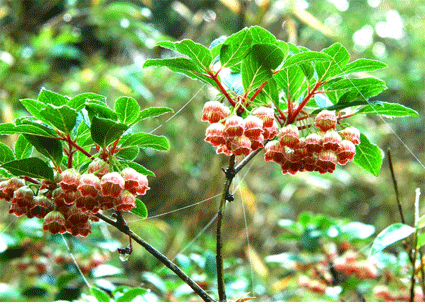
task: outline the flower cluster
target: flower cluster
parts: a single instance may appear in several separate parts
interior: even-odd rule
[[[315,126],[321,130],[311,133],[304,137],[300,136],[299,128],[295,125],[288,125],[280,129],[277,140],[273,140],[267,143],[265,147],[265,161],[274,161],[280,165],[284,174],[289,173],[293,175],[298,172],[309,171],[317,171],[323,174],[328,172],[331,173],[335,170],[337,164],[344,165],[353,160],[356,153],[356,147],[360,142],[360,133],[355,127],[349,127],[337,132],[336,130],[336,117],[334,113],[329,111],[324,110],[316,116]]]
[[[336,271],[341,273],[347,276],[353,275],[359,279],[373,279],[378,277],[378,270],[374,262],[370,260],[357,260],[357,253],[348,249],[343,256],[336,258],[333,262],[333,266]]]
[[[245,118],[235,115],[231,115],[230,109],[217,101],[210,101],[204,104],[202,121],[207,121],[211,124],[206,130],[206,141],[217,147],[217,154],[222,153],[228,156],[235,155],[247,155],[251,152],[264,147],[265,140],[269,140],[265,147],[265,161],[273,161],[281,165],[283,173],[294,174],[305,171],[317,171],[321,173],[333,172],[338,164],[344,165],[353,160],[356,152],[356,147],[360,142],[360,133],[355,127],[348,127],[338,132],[336,131],[337,117],[334,111],[323,110],[315,118],[314,128],[312,125],[310,131],[317,128],[317,132],[312,132],[304,137],[300,135],[300,131],[295,124],[290,124],[279,129],[274,113],[274,109],[262,106],[254,110]],[[274,139],[278,134],[278,139]]]
[[[399,292],[395,292],[394,289],[391,289],[387,286],[382,285],[378,285],[373,290],[375,298],[381,300],[385,302],[408,302],[411,300],[410,289],[406,286],[401,287]],[[424,295],[422,289],[418,285],[414,290],[414,302],[424,302]]]
[[[14,177],[0,183],[0,198],[11,202],[9,212],[19,216],[26,215],[30,218],[36,217],[44,220],[43,229],[54,234],[68,232],[75,236],[79,235],[86,236],[92,231],[90,221],[99,221],[95,214],[100,210],[114,209],[118,211],[128,211],[136,207],[136,195],[144,195],[149,188],[147,177],[131,168],[124,169],[121,173],[115,172],[109,172],[109,165],[101,159],[96,159],[89,165],[87,173],[81,174],[74,168],[64,170],[58,177],[56,182],[43,180],[38,184],[26,185],[25,180]]]
[[[231,112],[227,107],[216,101],[209,101],[204,105],[203,112],[202,121],[208,121],[211,125],[207,128],[205,141],[210,143],[217,148],[217,154],[223,153],[228,156],[235,155],[247,155],[251,152],[264,147],[264,141],[275,137],[278,132],[278,126],[274,118],[274,112],[273,108],[261,107],[258,108],[245,118],[235,115],[230,116]]]

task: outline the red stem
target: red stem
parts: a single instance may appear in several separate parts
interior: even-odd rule
[[[117,138],[119,139],[116,139],[111,150],[110,149],[110,154],[113,155],[116,151],[117,153],[117,149],[116,148],[119,141],[121,137]]]
[[[288,124],[290,124],[294,122],[296,118],[308,102],[316,93],[316,90],[325,82],[318,81],[315,85],[312,90],[309,90],[309,92],[305,98],[303,100],[298,107],[293,113],[292,115],[288,116]]]
[[[40,183],[39,181],[27,176],[22,176],[23,179],[32,183],[36,184],[40,184]]]
[[[75,143],[75,142],[71,140],[69,143],[75,148],[86,156],[92,159],[93,159],[93,157],[90,153],[86,151],[81,147]]]
[[[208,71],[208,74],[211,79],[213,79],[216,84],[217,84],[221,91],[225,96],[233,107],[236,105],[236,104],[232,98],[230,96],[226,90],[223,86],[222,84],[218,79],[217,75],[210,71]]]
[[[253,101],[256,97],[264,88],[266,86],[268,82],[268,80],[266,81],[260,85],[260,86],[250,99],[250,101]]]

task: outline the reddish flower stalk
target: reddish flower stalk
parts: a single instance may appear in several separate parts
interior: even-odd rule
[[[221,82],[218,79],[217,75],[210,71],[208,71],[208,74],[211,79],[213,79],[216,84],[217,84],[221,91],[225,96],[233,107],[236,105],[235,101],[233,100],[227,91],[223,86]]]
[[[309,92],[307,95],[299,105],[297,109],[291,114],[293,115],[288,115],[287,125],[288,124],[292,124],[295,120],[304,107],[308,102],[317,92],[316,92],[319,87],[324,84],[324,82],[318,81],[313,88],[314,89],[309,90]],[[288,106],[289,108],[289,104],[288,102]]]

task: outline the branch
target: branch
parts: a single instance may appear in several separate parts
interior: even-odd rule
[[[218,293],[220,302],[225,302],[227,301],[226,297],[224,279],[224,273],[222,253],[222,248],[221,229],[222,225],[223,209],[225,205],[226,201],[233,201],[233,196],[229,192],[230,186],[236,174],[234,169],[236,156],[232,155],[229,160],[229,166],[225,171],[226,179],[220,202],[219,209],[217,215],[217,245],[216,252],[217,250],[216,259],[217,275]]]
[[[324,82],[318,81],[315,85],[312,90],[310,90],[306,97],[303,100],[299,105],[298,108],[289,116],[288,114],[288,120],[287,124],[289,124],[293,123],[298,115],[311,98],[315,95],[317,90],[320,86],[324,84]]]
[[[403,212],[402,206],[400,201],[398,187],[394,172],[392,160],[391,155],[391,150],[389,149],[388,148],[387,153],[389,164],[390,170],[393,183],[394,191],[395,189],[396,199],[397,203],[401,219],[402,224],[406,224]]]
[[[150,253],[157,259],[172,271],[178,276],[193,289],[195,293],[199,295],[204,301],[209,302],[214,302],[215,300],[210,296],[195,282],[176,265],[161,253],[149,244],[142,239],[136,234],[124,223],[120,222],[120,218],[115,221],[107,217],[100,213],[96,213],[95,215],[107,223],[113,226],[125,234],[126,234],[136,242],[146,249]]]
[[[90,153],[86,151],[80,146],[73,141],[71,140],[69,143],[75,148],[89,158],[93,159],[93,157]]]

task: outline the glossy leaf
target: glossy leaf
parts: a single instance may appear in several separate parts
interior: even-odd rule
[[[298,65],[306,63],[310,64],[313,62],[321,61],[332,62],[333,58],[327,54],[318,52],[307,51],[305,52],[298,53],[289,57],[288,58],[285,62],[282,67],[282,69],[285,68],[290,67],[294,65]]]
[[[212,56],[210,50],[204,46],[200,44],[196,43],[191,40],[186,39],[179,42],[172,42],[166,41],[162,42],[158,42],[157,45],[170,49],[171,49],[189,57],[193,63],[203,69],[201,70],[207,71],[210,69],[210,65],[212,61]]]
[[[13,174],[19,176],[26,176],[41,179],[48,179],[53,181],[54,176],[53,169],[48,166],[45,162],[38,158],[33,157],[24,159],[16,160],[2,164],[1,167],[4,168]]]
[[[15,126],[13,134],[14,133],[28,134],[33,135],[47,137],[57,137],[58,135],[51,129],[46,127],[46,126],[33,122],[32,121],[30,125],[28,121],[28,123]]]
[[[46,108],[40,111],[40,115],[41,115],[48,121],[50,125],[65,133],[69,135],[75,125],[76,121],[78,115],[76,110],[72,109],[66,105],[58,107],[49,105],[47,105]]]
[[[49,122],[44,116],[40,114],[40,110],[41,111],[46,108],[46,104],[43,103],[37,100],[29,99],[22,99],[24,100],[20,100],[21,104],[26,108],[26,110],[36,118],[48,124]]]
[[[140,109],[139,105],[138,105],[137,101],[132,98],[128,97],[119,97],[115,102],[115,104],[114,108],[118,118],[122,123],[126,124],[130,124],[134,122],[138,117]]]
[[[120,137],[128,128],[128,126],[114,121],[109,119],[103,118],[99,118],[96,116],[94,116],[91,125],[90,130],[91,136],[94,142],[98,144],[104,148],[109,144]]]
[[[285,92],[284,97],[286,101],[289,97],[292,102],[296,102],[301,95],[307,87],[304,74],[300,67],[296,66],[292,66],[281,70],[272,77],[276,80],[277,86],[279,90]]]
[[[159,136],[146,133],[137,133],[129,136],[123,141],[121,145],[122,147],[131,146],[137,146],[143,148],[152,148],[158,150],[166,151],[169,150],[169,143],[167,139],[163,136]]]
[[[155,176],[154,172],[135,162],[133,162],[125,160],[120,160],[119,162],[123,167],[123,169],[127,167],[131,167],[132,168],[138,172],[147,176],[151,176],[155,177]]]
[[[129,146],[121,149],[115,154],[116,156],[126,160],[130,160],[131,161],[135,159],[138,156],[139,152],[139,148],[136,146]]]
[[[390,245],[395,243],[395,242],[399,241],[408,237],[415,232],[415,228],[411,227],[411,226],[400,223],[396,223],[391,225],[378,234],[378,235],[374,241],[369,255],[373,255],[383,250]]]
[[[346,65],[342,72],[341,71],[340,75],[346,75],[351,73],[362,72],[369,72],[388,67],[385,63],[379,61],[367,59],[359,59],[357,60],[352,62]]]
[[[354,163],[376,176],[378,176],[382,165],[382,152],[379,147],[371,143],[367,137],[362,133],[360,135],[360,144],[356,146],[356,153],[354,159]]]
[[[63,156],[63,152],[62,145],[61,141],[57,139],[39,136],[27,134],[24,134],[24,136],[36,150],[45,156],[52,160],[57,164],[60,164]]]
[[[369,104],[361,109],[356,113],[363,114],[367,114],[382,115],[388,117],[403,117],[408,116],[415,117],[419,117],[419,113],[414,110],[399,104],[393,103],[381,102],[373,105]]]
[[[32,155],[33,147],[27,139],[21,133],[15,143],[14,150],[15,148],[15,155],[16,159],[21,159],[30,157],[31,153]]]
[[[267,66],[268,65],[261,63],[266,61],[262,56],[266,57],[266,54],[259,54],[257,51],[255,54],[251,53],[242,61],[241,71],[242,79],[243,86],[245,90],[253,90],[259,87],[263,83],[273,77],[272,69]]]
[[[0,143],[0,164],[12,161],[15,159],[15,156],[12,150],[6,145],[2,143]]]
[[[106,103],[106,97],[103,96],[98,94],[92,93],[84,93],[78,95],[74,97],[69,101],[67,105],[71,108],[77,111],[79,111],[84,108],[85,104],[90,101],[92,100],[96,100],[102,102],[102,103]]]
[[[350,56],[346,48],[345,48],[339,43],[335,43],[328,48],[321,51],[327,54],[333,58],[333,60],[329,62],[318,62],[316,65],[316,70],[318,75],[320,79],[327,79],[331,77],[335,76],[341,73],[341,72],[349,61]]]
[[[273,44],[277,41],[275,36],[265,29],[261,27],[257,26],[253,26],[249,28],[250,35],[251,33],[252,43],[254,44],[269,43]]]
[[[98,302],[110,302],[111,299],[110,298],[108,294],[104,291],[100,289],[95,287],[91,287],[91,292]]]
[[[90,101],[86,101],[86,103],[85,107],[88,113],[90,119],[92,119],[94,115],[95,116],[103,118],[110,119],[116,121],[117,119],[117,114],[106,105],[106,104],[94,102],[91,99]]]
[[[38,101],[43,102],[41,103],[53,105],[58,107],[64,105],[68,102],[68,98],[57,93],[47,90],[43,88],[40,92],[38,96]]]
[[[140,217],[141,218],[146,218],[148,214],[148,213],[147,209],[145,205],[140,199],[136,198],[136,208],[131,209],[131,212],[136,215]]]
[[[220,61],[222,67],[230,67],[242,61],[246,56],[251,48],[251,44],[252,40],[250,31],[248,29],[244,29],[227,38],[223,44],[220,50]]]

